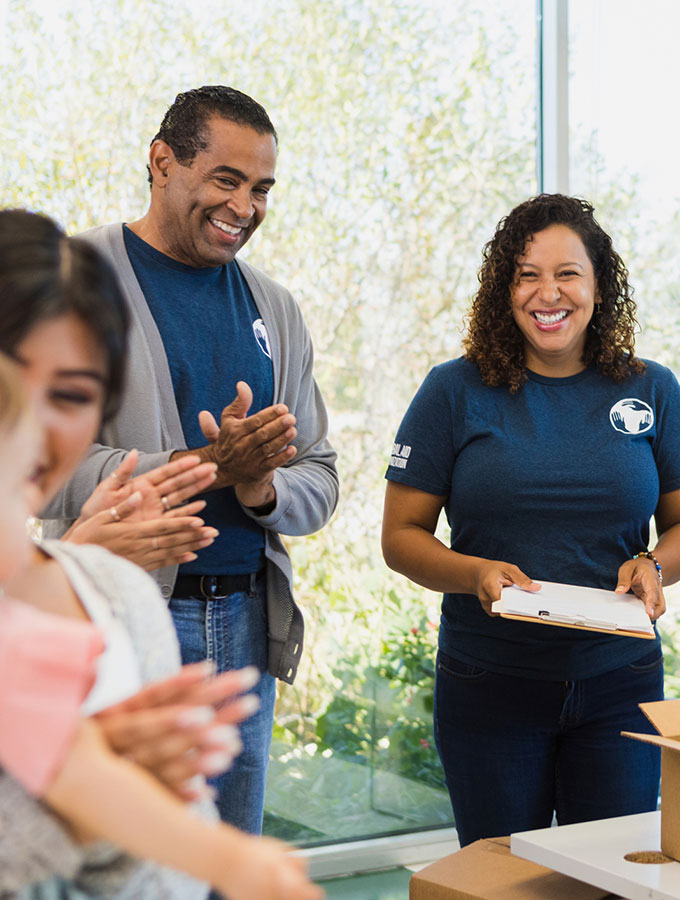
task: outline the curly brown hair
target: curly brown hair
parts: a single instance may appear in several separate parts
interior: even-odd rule
[[[601,373],[620,383],[633,372],[642,374],[645,364],[634,355],[634,336],[637,325],[636,308],[626,266],[613,248],[611,239],[595,219],[593,206],[584,200],[559,194],[540,194],[514,208],[498,225],[493,238],[483,248],[483,263],[478,274],[480,286],[467,317],[467,333],[463,342],[466,357],[478,365],[484,384],[489,386],[508,385],[513,394],[527,381],[524,338],[512,315],[511,292],[516,277],[517,263],[532,236],[553,224],[566,225],[579,236],[593,266],[600,302],[588,326],[582,360],[586,366],[595,361]]]

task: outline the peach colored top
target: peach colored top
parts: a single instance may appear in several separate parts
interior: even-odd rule
[[[101,632],[92,624],[42,612],[22,602],[3,597],[0,601],[0,764],[34,795],[43,794],[60,768],[81,718],[81,705],[96,678],[96,659],[105,647]]]

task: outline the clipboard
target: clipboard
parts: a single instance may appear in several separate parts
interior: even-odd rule
[[[541,581],[541,591],[533,592],[523,590],[514,585],[502,589],[500,599],[492,604],[492,611],[508,619],[638,638],[654,639],[656,635],[652,624],[645,611],[643,602],[632,593],[623,594],[594,588]]]

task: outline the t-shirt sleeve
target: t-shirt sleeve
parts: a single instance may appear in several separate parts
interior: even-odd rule
[[[661,495],[680,489],[680,386],[674,374],[668,369],[663,368],[663,376],[659,385],[660,402],[657,407],[657,434],[654,449]]]
[[[0,604],[0,764],[29,791],[37,796],[43,794],[59,770],[81,718],[80,706],[95,679],[95,660],[105,645],[100,632],[92,624],[43,613],[21,602],[5,599]]]
[[[445,389],[438,369],[432,369],[413,399],[397,431],[385,477],[389,480],[399,482],[431,494],[448,495],[450,491],[454,457],[451,400],[450,394]]]

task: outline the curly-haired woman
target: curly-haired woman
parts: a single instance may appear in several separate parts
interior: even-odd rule
[[[485,248],[479,288],[469,315],[464,356],[433,368],[403,418],[388,473],[382,548],[388,565],[430,589],[444,592],[435,693],[435,733],[462,846],[480,838],[550,825],[554,811],[560,824],[654,810],[658,796],[659,758],[655,748],[619,737],[621,730],[650,731],[637,703],[663,697],[663,669],[660,642],[507,620],[489,613],[506,584],[539,591],[541,580],[636,592],[654,621],[666,610],[660,579],[670,584],[680,578],[680,387],[669,369],[634,356],[635,308],[625,266],[584,200],[546,193],[519,205],[501,223]],[[452,528],[450,549],[433,535],[442,507]],[[654,516],[659,540],[648,550],[650,517]]]

